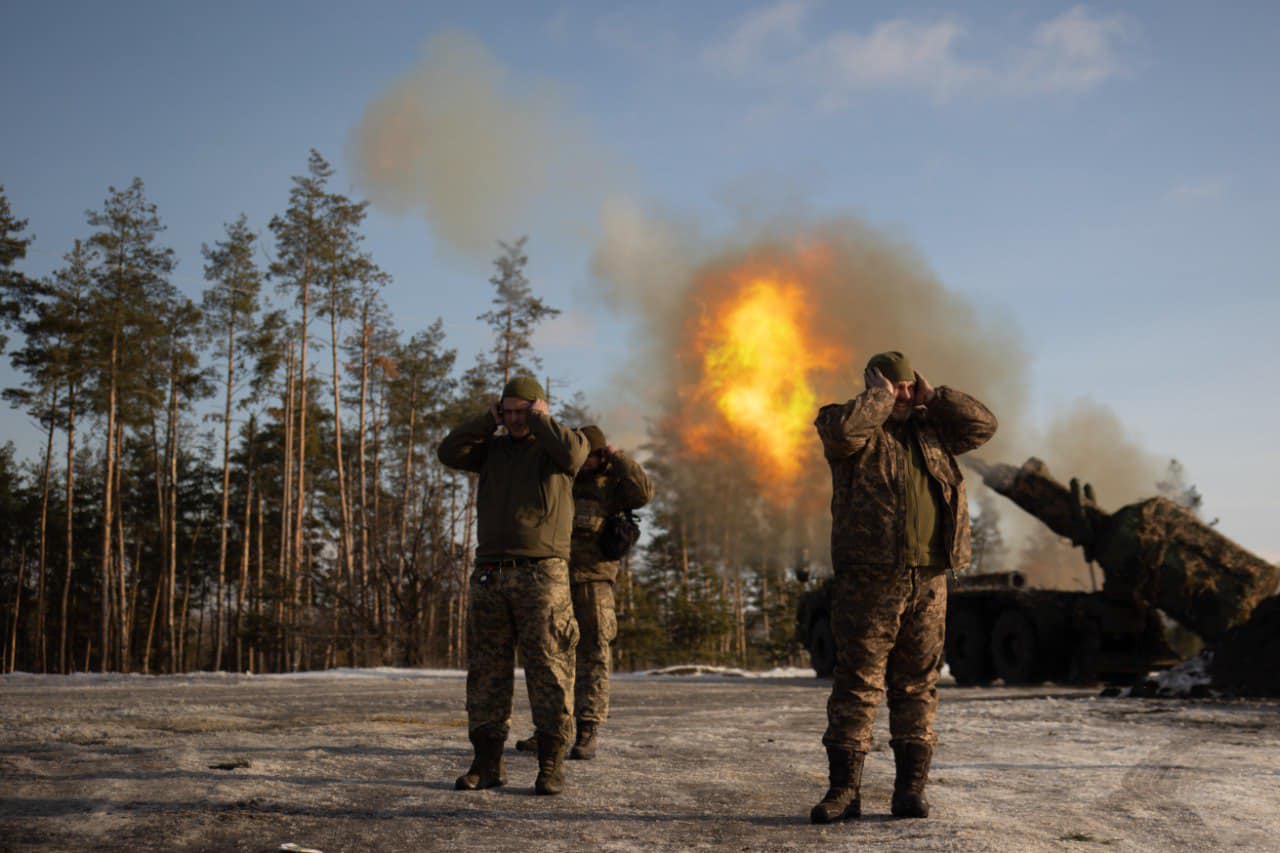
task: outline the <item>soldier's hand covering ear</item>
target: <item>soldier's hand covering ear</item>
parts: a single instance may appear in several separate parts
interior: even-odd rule
[[[530,407],[530,411],[546,415],[549,415],[549,408],[547,403],[544,399],[535,400]]]
[[[892,382],[880,372],[878,368],[872,367],[868,367],[864,373],[864,384],[868,390],[877,387],[881,388],[892,393],[894,392],[894,387]]]

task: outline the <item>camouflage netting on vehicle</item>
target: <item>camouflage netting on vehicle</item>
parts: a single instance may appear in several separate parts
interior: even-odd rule
[[[1055,480],[1044,463],[1034,457],[1018,469],[1008,465],[971,462],[989,487],[1007,497],[1058,533],[1084,549],[1086,558],[1098,562],[1105,575],[1104,592],[1113,598],[1138,600],[1157,607],[1206,640],[1215,640],[1232,628],[1245,622],[1260,601],[1276,592],[1280,568],[1252,554],[1195,517],[1192,513],[1164,498],[1153,498],[1125,506],[1110,515],[1097,504],[1091,488],[1073,480],[1069,488]]]
[[[1239,696],[1260,697],[1280,697],[1280,596],[1273,596],[1260,603],[1248,621],[1226,633],[1215,648],[1209,668],[1213,689]]]
[[[1106,530],[1099,538],[1098,560],[1107,574],[1107,581],[1134,592],[1139,599],[1155,605],[1204,638],[1212,641],[1234,627],[1243,624],[1261,601],[1275,592],[1280,569],[1249,552],[1197,519],[1191,512],[1164,498],[1153,498],[1123,507],[1112,515]]]

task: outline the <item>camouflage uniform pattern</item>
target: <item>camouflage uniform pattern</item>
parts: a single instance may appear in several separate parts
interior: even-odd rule
[[[870,564],[906,567],[904,553],[906,517],[901,497],[903,492],[902,480],[907,462],[900,442],[884,427],[893,409],[894,395],[885,389],[874,388],[843,404],[824,405],[815,421],[832,474],[832,564]],[[928,473],[940,488],[947,568],[961,571],[969,566],[971,551],[969,514],[964,479],[954,457],[982,446],[995,433],[998,423],[990,411],[974,398],[946,386],[938,388],[933,403],[911,415]]]
[[[570,558],[571,580],[574,584],[597,581],[615,582],[619,562],[606,560],[599,552],[598,539],[606,519],[615,512],[637,509],[647,504],[653,498],[654,490],[652,482],[639,464],[624,453],[617,451],[604,465],[591,471],[580,471],[573,483],[574,516]]]
[[[606,519],[615,512],[641,508],[653,498],[654,488],[651,480],[636,461],[616,450],[605,464],[591,471],[580,471],[574,482],[573,492],[575,508],[570,563],[573,603],[581,634],[577,652],[575,692],[575,715],[580,721],[602,723],[607,719],[609,707],[609,682],[611,666],[611,645],[618,635],[613,587],[617,575],[619,562],[607,560],[600,554],[598,540]]]
[[[518,646],[524,669],[533,719],[537,732],[572,740],[572,693],[575,671],[575,652],[579,631],[573,612],[566,561],[557,557],[521,563],[478,564],[470,579],[470,607],[468,615],[468,669],[466,701],[470,733],[491,733],[505,740],[509,730],[514,686],[515,651]]]
[[[881,387],[870,388],[846,403],[823,406],[815,422],[832,475],[832,564],[835,570],[831,610],[836,662],[824,744],[864,752],[869,750],[875,709],[887,689],[892,742],[934,745],[933,721],[937,705],[936,681],[941,667],[945,633],[946,570],[965,570],[970,562],[970,527],[964,479],[954,457],[982,446],[997,430],[996,417],[977,399],[944,385],[927,406],[917,407],[905,423],[891,421],[895,394]],[[921,567],[908,564],[908,482],[912,440],[918,443],[943,535],[940,566]]]
[[[831,594],[832,631],[836,654],[833,689],[828,702],[828,726],[822,743],[864,752],[870,749],[875,710],[887,690],[892,743],[917,741],[931,746],[937,741],[932,726],[937,706],[936,684],[943,658],[947,588],[944,570],[860,565],[838,565]]]
[[[613,585],[605,580],[572,584],[573,609],[580,629],[580,638],[576,652],[576,676],[574,684],[574,715],[579,721],[601,723],[607,719],[609,708],[609,682],[611,670],[611,644],[616,639],[617,631]]]

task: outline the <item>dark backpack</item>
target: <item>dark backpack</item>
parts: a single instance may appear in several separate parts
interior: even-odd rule
[[[640,528],[638,520],[631,509],[611,514],[605,521],[598,539],[598,545],[602,556],[609,561],[621,560],[628,553],[640,537]]]

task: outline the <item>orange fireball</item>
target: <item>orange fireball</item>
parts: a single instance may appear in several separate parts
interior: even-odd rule
[[[747,454],[766,495],[783,504],[793,498],[817,447],[812,423],[819,403],[814,388],[814,376],[837,367],[842,361],[841,348],[821,339],[814,321],[816,308],[802,269],[757,271],[746,265],[702,282],[703,313],[691,329],[686,358],[691,384],[682,389],[686,409],[682,434],[686,448],[697,457],[714,453],[720,442],[728,441]],[[708,407],[715,413],[708,423]]]

